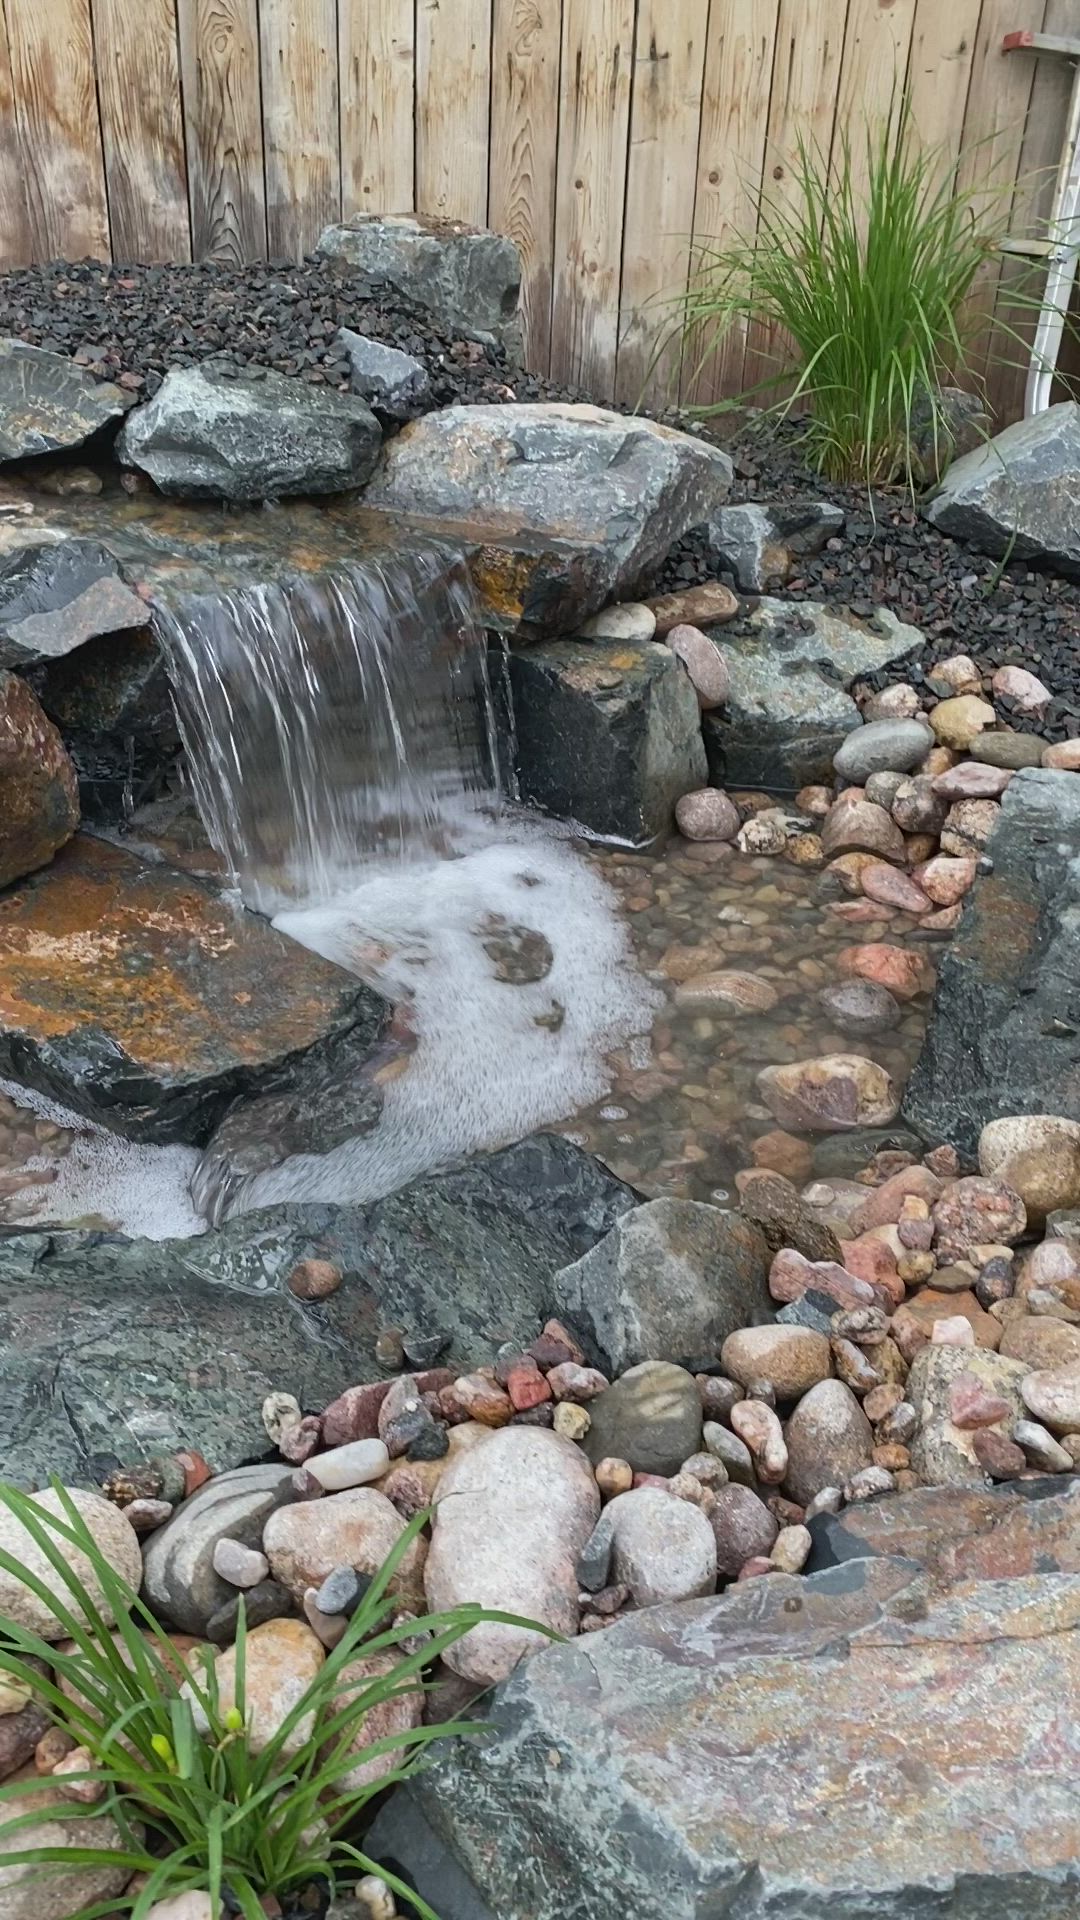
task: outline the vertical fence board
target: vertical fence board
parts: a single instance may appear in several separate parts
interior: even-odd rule
[[[124,262],[190,259],[191,238],[178,67],[176,0],[141,0],[136,12],[128,0],[91,0],[113,254]]]
[[[586,385],[605,398],[612,396],[617,346],[621,249],[635,0],[564,0],[551,372],[554,379]]]
[[[770,104],[763,180],[766,193],[777,205],[794,205],[799,195],[794,163],[800,137],[827,162],[834,131],[835,111],[849,0],[781,0]],[[743,381],[748,388],[776,377],[783,358],[783,344],[772,327],[754,322],[748,332]],[[766,401],[780,392],[776,387],[762,396]],[[858,7],[864,0],[851,0]]]
[[[337,25],[335,0],[260,0],[259,23],[268,251],[270,255],[299,259],[313,248],[323,227],[340,216],[341,194],[337,62]]]
[[[25,167],[16,120],[6,17],[0,0],[0,269],[26,264],[35,257],[26,192]]]
[[[492,60],[492,119],[488,217],[491,226],[512,236],[523,258],[522,309],[527,365],[546,372],[550,362],[552,286],[561,18],[561,0],[496,0]]]
[[[260,100],[257,0],[178,0],[182,80],[186,129],[193,246],[196,257],[239,263],[265,256],[267,236]]]
[[[694,255],[692,270],[701,285],[708,272],[708,252],[752,237],[756,218],[756,197],[763,170],[780,0],[712,0],[704,84],[693,233]],[[683,400],[705,406],[719,399],[736,396],[742,389],[747,327],[740,321],[714,341],[708,328],[699,328],[688,343],[684,361]]]
[[[915,0],[863,0],[849,8],[836,108],[837,135],[845,131],[850,145],[852,179],[857,196],[864,196],[869,177],[868,133],[872,140],[886,118],[894,125],[901,108],[914,25]],[[841,141],[833,136],[833,170],[835,175]]]
[[[338,0],[339,38],[341,180],[342,212],[346,219],[356,212],[407,212],[416,206],[414,167],[415,46],[413,0]]]
[[[944,7],[941,0],[918,0],[912,40],[909,79],[913,124],[926,148],[940,150],[944,171],[953,171],[959,154],[982,0],[952,0]]]
[[[632,84],[615,394],[625,404],[669,404],[677,400],[680,356],[680,318],[676,302],[684,295],[688,280],[709,0],[639,0]]]
[[[487,221],[489,121],[492,0],[417,0],[417,84],[416,151],[417,198],[419,211],[439,217],[482,225]]]
[[[107,259],[111,250],[89,4],[86,0],[6,0],[11,75],[33,256],[38,259],[91,256]]]

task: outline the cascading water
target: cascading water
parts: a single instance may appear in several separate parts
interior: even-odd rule
[[[494,800],[498,774],[484,639],[465,565],[451,550],[434,543],[408,553],[214,595],[199,594],[156,609],[156,622],[165,647],[190,774],[203,821],[249,903],[265,911],[327,899],[355,882],[365,867],[447,850],[447,840],[480,794]]]

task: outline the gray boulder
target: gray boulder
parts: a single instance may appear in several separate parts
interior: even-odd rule
[[[0,340],[0,463],[80,446],[96,432],[122,416],[131,404],[131,397],[113,383],[98,380],[67,355],[56,354],[10,338]]]
[[[772,1318],[767,1283],[769,1256],[763,1236],[740,1215],[688,1200],[658,1199],[625,1215],[596,1247],[554,1277],[554,1295],[560,1315],[570,1321],[598,1365],[613,1375],[650,1358],[683,1363],[717,1353],[727,1335],[760,1319]]]
[[[210,365],[170,370],[154,398],[131,414],[116,444],[121,463],[147,473],[162,492],[175,497],[243,502],[295,495],[334,493],[361,487],[374,469],[382,438],[378,422],[363,399],[270,372],[237,376]]]
[[[384,425],[404,422],[424,410],[430,398],[430,381],[425,367],[412,356],[343,327],[336,336],[336,344],[347,353],[351,368],[350,383],[352,391],[363,397]]]
[[[959,927],[941,957],[934,1000],[924,1045],[904,1098],[903,1118],[925,1138],[953,1143],[963,1155],[974,1158],[982,1126],[1002,1114],[1049,1113],[1080,1121],[1080,1081],[1076,1067],[1080,1009],[1080,781],[1072,772],[1025,768],[1017,773],[1003,796],[999,817],[986,851],[994,871],[980,874],[965,900]]]
[[[703,725],[711,779],[716,785],[796,787],[831,779],[834,756],[861,719],[849,689],[860,679],[916,652],[924,643],[921,633],[882,608],[870,622],[818,602],[795,603],[765,598],[739,627],[727,626],[716,633],[730,672],[730,694],[724,711],[706,714]]]
[[[576,630],[584,618],[612,600],[632,599],[644,588],[679,537],[714,514],[731,490],[732,466],[727,454],[700,439],[644,419],[624,416],[594,406],[550,402],[453,407],[425,415],[387,443],[376,474],[365,491],[364,504],[467,526],[475,535],[487,528],[502,539],[515,534],[525,554],[534,553],[538,543],[551,548],[547,585],[532,580],[525,617],[547,632]]]
[[[509,237],[462,223],[438,220],[411,212],[387,215],[357,214],[348,221],[328,226],[320,236],[317,252],[348,264],[372,296],[389,289],[409,303],[426,311],[450,329],[472,338],[491,338],[507,347],[513,359],[520,356],[520,325],[518,313],[522,263],[515,245]]]
[[[214,1571],[213,1558],[218,1541],[229,1537],[252,1549],[260,1547],[264,1522],[277,1504],[292,1498],[291,1466],[277,1462],[237,1468],[212,1478],[178,1506],[169,1522],[151,1535],[144,1551],[144,1599],[153,1610],[184,1633],[202,1635],[213,1615],[235,1597],[235,1590]]]
[[[669,648],[654,642],[557,641],[510,653],[507,665],[513,708],[513,726],[504,725],[504,749],[521,796],[558,818],[574,821],[598,834],[645,845],[672,828],[677,800],[704,785],[707,771],[698,700],[688,675]]]
[[[122,579],[115,557],[97,541],[74,538],[21,548],[0,566],[0,666],[23,670],[60,659],[94,638],[147,628],[150,610]]]
[[[927,517],[938,529],[991,554],[1044,561],[1063,573],[1080,576],[1080,405],[1066,401],[1035,417],[1015,423],[950,466],[941,487],[925,509]]]
[[[131,1241],[97,1232],[27,1233],[0,1239],[0,1456],[8,1479],[42,1485],[54,1471],[73,1484],[99,1480],[119,1462],[194,1446],[219,1470],[237,1466],[268,1449],[259,1409],[270,1391],[292,1391],[304,1408],[321,1409],[350,1385],[379,1375],[373,1344],[379,1326],[400,1325],[415,1339],[444,1335],[449,1364],[486,1363],[501,1341],[532,1341],[552,1309],[551,1276],[603,1237],[636,1197],[597,1162],[559,1138],[538,1135],[503,1152],[418,1183],[365,1208],[283,1207],[244,1217],[200,1238],[159,1242]],[[296,1263],[307,1258],[330,1260],[344,1275],[342,1287],[317,1306],[299,1302],[285,1284]]]
[[[722,1914],[750,1920],[917,1920],[946,1911],[957,1920],[1070,1920],[1080,1899],[1080,1834],[1075,1817],[1075,1765],[1067,1745],[1050,1734],[1080,1682],[1074,1582],[1041,1572],[929,1590],[913,1562],[894,1558],[853,1561],[806,1579],[780,1574],[739,1584],[721,1596],[633,1612],[606,1632],[550,1649],[520,1666],[483,1709],[492,1736],[455,1745],[433,1768],[392,1798],[364,1843],[375,1858],[406,1861],[445,1920],[709,1920]],[[992,1842],[971,1809],[973,1779],[980,1808],[992,1808]]]
[[[720,566],[733,575],[737,588],[746,593],[765,593],[784,586],[800,561],[819,552],[829,538],[843,529],[845,516],[841,509],[824,501],[805,500],[771,504],[746,503],[723,508],[708,525],[708,538]]]

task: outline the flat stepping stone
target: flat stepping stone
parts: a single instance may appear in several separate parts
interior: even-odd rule
[[[103,1126],[140,1141],[203,1143],[234,1098],[297,1085],[306,1059],[316,1049],[318,1062],[365,1058],[382,1028],[385,1004],[352,976],[286,938],[258,916],[240,911],[198,880],[89,835],[78,835],[50,867],[0,896],[0,1074],[50,1095]]]

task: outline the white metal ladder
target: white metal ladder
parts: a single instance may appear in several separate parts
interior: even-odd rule
[[[1001,243],[1004,251],[1047,261],[1047,281],[1032,348],[1026,389],[1025,413],[1028,417],[1045,411],[1049,406],[1080,253],[1080,40],[1021,30],[1004,36],[1003,52],[1024,52],[1067,58],[1075,67],[1065,146],[1058,173],[1046,240],[1008,239]]]

